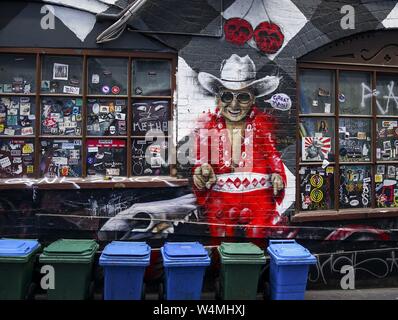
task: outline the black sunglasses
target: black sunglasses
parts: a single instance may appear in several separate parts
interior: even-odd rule
[[[241,103],[245,104],[250,102],[252,98],[252,96],[250,93],[246,92],[237,92],[225,91],[220,94],[221,101],[224,103],[231,103],[235,97],[239,103]]]

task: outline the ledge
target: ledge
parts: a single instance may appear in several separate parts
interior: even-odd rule
[[[299,212],[293,215],[290,221],[299,223],[303,222],[324,221],[356,220],[359,219],[380,218],[398,217],[398,208],[371,208],[369,209],[350,209],[339,211],[335,211],[327,210],[323,211],[303,212]]]
[[[16,179],[0,179],[0,190],[19,189],[31,189],[33,188],[50,190],[87,189],[113,189],[136,188],[151,188],[174,187],[188,186],[188,179],[182,179],[164,176],[165,177],[142,176],[140,177],[115,177],[110,180],[106,180],[98,177],[94,178],[50,178],[30,179],[26,178]]]

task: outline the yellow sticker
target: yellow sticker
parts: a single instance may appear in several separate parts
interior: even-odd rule
[[[114,103],[110,103],[109,106],[109,111],[110,113],[114,113],[115,111],[115,107]]]
[[[22,149],[22,153],[24,154],[28,154],[33,153],[33,144],[25,144]]]
[[[318,189],[313,189],[310,194],[310,198],[313,202],[317,203],[321,202],[323,198],[323,194],[322,190]]]
[[[5,128],[4,124],[0,124],[0,133],[3,133]]]
[[[330,172],[330,174],[334,173],[334,167],[327,167],[326,169],[326,173],[329,174]]]
[[[27,173],[29,174],[34,172],[34,166],[32,165],[27,165]]]
[[[311,176],[310,181],[311,185],[316,188],[320,188],[323,184],[323,177],[318,174]]]
[[[376,183],[380,183],[383,182],[383,175],[379,174],[376,174],[375,177],[375,181]]]

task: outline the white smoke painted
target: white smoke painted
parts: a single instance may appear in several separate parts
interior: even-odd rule
[[[186,136],[190,134],[193,129],[194,129],[199,116],[204,112],[215,111],[216,104],[214,96],[209,96],[199,83],[197,79],[198,74],[190,67],[182,57],[179,57],[178,61],[177,84],[177,118],[178,116],[177,140],[179,141]]]

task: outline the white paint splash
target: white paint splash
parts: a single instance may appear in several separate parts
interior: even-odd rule
[[[303,14],[291,0],[237,0],[223,13],[223,18],[228,19],[236,17],[243,18],[249,22],[252,26],[253,30],[262,22],[271,20],[271,21],[279,26],[284,34],[285,38],[284,42],[280,50],[276,53],[271,55],[267,55],[270,60],[273,60],[283,49],[289,42],[304,26],[308,21],[304,14]],[[256,42],[252,39],[247,43],[254,48],[257,49]]]
[[[281,203],[280,204],[276,203],[276,211],[281,215],[290,208],[295,201],[296,189],[295,190],[296,182],[296,178],[284,163],[284,167],[286,175],[286,184],[284,197]]]
[[[89,33],[92,31],[96,22],[96,18],[95,15],[90,13],[73,9],[58,6],[54,6],[54,14],[58,19],[62,21],[64,25],[72,31],[81,42],[84,42]]]
[[[94,14],[106,11],[106,10],[110,7],[102,2],[95,0],[45,0],[44,3],[56,5],[60,5],[68,7],[77,9],[78,10],[90,12]],[[111,0],[108,2],[116,2],[116,0],[112,1]]]
[[[207,112],[209,111],[214,112],[216,106],[215,97],[207,95],[204,89],[202,89],[197,79],[197,74],[186,62],[183,58],[179,57],[178,62],[177,85],[177,108],[178,118],[177,139],[178,141],[189,134],[195,127],[197,119],[203,112]]]
[[[398,26],[398,2],[389,14],[382,22],[383,26],[386,28],[397,28]]]

